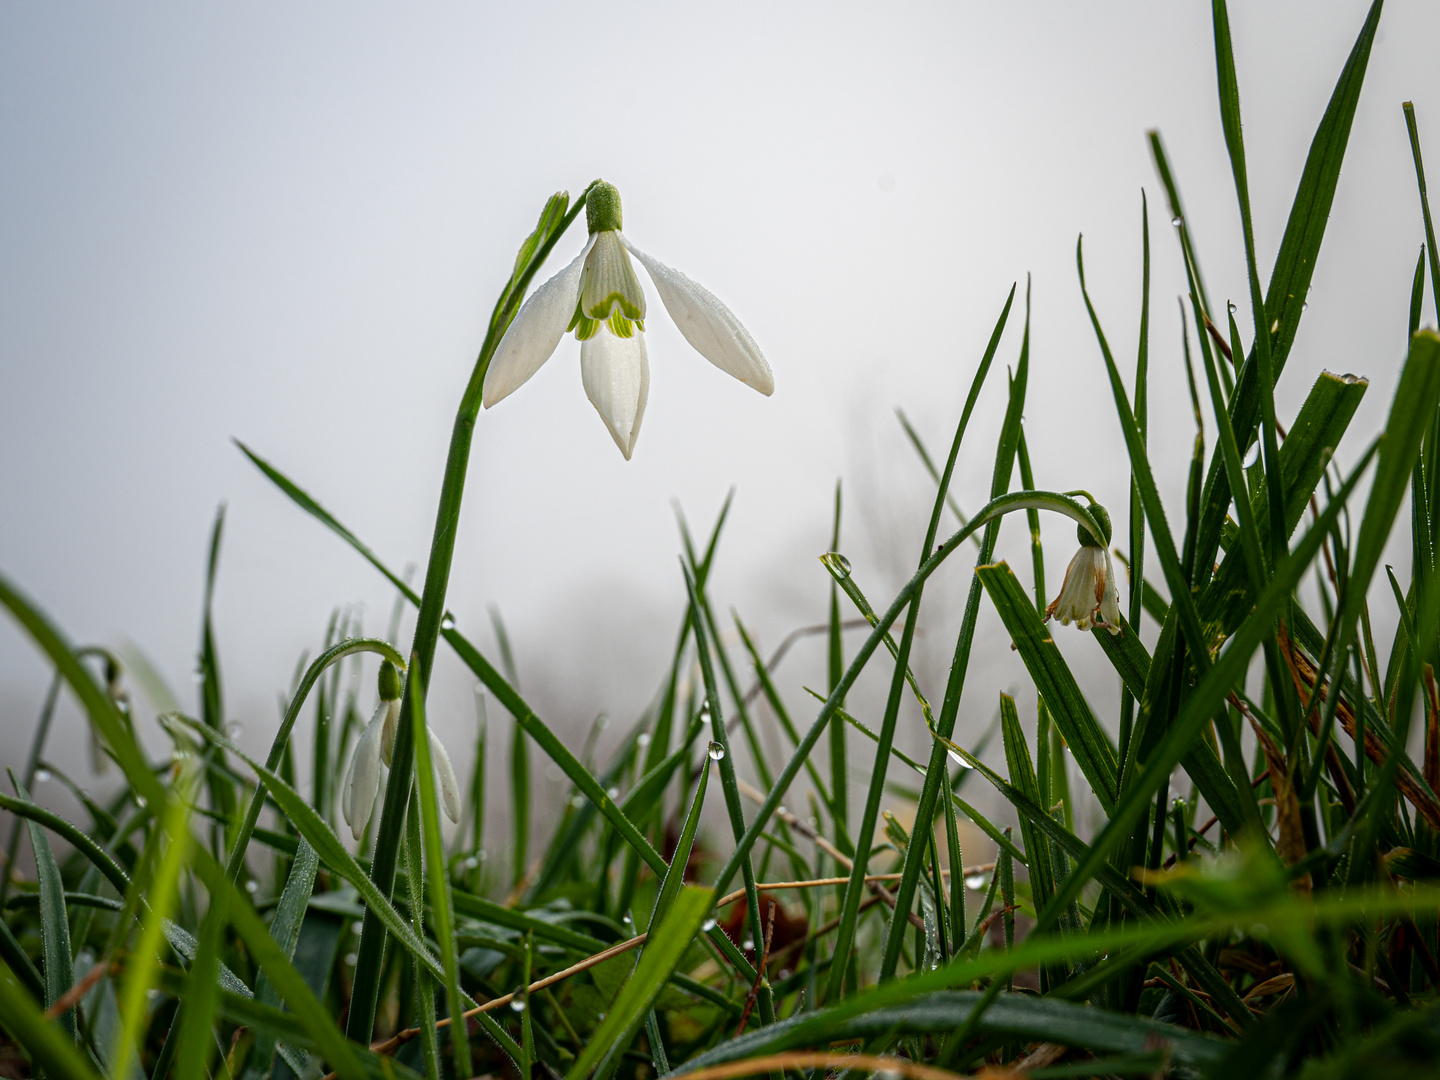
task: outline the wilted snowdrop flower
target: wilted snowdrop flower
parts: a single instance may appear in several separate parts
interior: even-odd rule
[[[581,371],[584,388],[627,461],[631,457],[646,406],[649,376],[645,337],[646,298],[630,258],[631,254],[644,266],[672,319],[690,344],[717,367],[768,396],[775,388],[771,368],[750,334],[728,308],[703,286],[639,250],[623,235],[620,195],[613,185],[597,181],[585,199],[589,239],[579,257],[540,287],[523,305],[496,350],[485,379],[483,404],[488,409],[526,382],[552,354],[569,329],[581,342]]]
[[[398,671],[390,661],[384,660],[379,671],[379,703],[372,719],[358,740],[342,786],[342,813],[355,839],[359,840],[372,814],[379,787],[381,765],[390,766],[400,713],[402,684]],[[448,755],[434,732],[427,727],[435,777],[439,785],[446,814],[452,822],[458,823],[460,814],[459,788]]]
[[[1077,525],[1077,533],[1081,546],[1069,564],[1059,594],[1046,609],[1045,619],[1055,618],[1067,626],[1073,621],[1080,630],[1088,630],[1092,625],[1106,628],[1113,634],[1120,634],[1120,610],[1112,563],[1107,546],[1112,530],[1108,513],[1099,504],[1090,504],[1089,511],[1105,535],[1105,544],[1100,543],[1083,525]]]

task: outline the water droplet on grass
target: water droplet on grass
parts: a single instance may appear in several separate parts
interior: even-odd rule
[[[1249,447],[1242,461],[1242,467],[1248,468],[1256,464],[1258,460],[1260,449],[1258,441]]]
[[[259,883],[253,879],[249,879],[245,884],[246,891],[252,895],[258,893],[259,887]]]
[[[718,921],[714,918],[708,918],[702,924],[701,931],[707,934],[715,929]]]
[[[47,769],[42,768],[37,770],[34,776],[35,783],[44,783],[49,782],[52,778],[52,773]]]
[[[234,739],[240,736],[243,731],[243,725],[237,721],[231,721],[225,728],[226,734],[230,739]]]
[[[358,963],[358,953],[352,952],[346,955],[344,959],[346,966],[353,967]]]
[[[725,749],[719,742],[710,742],[708,749],[708,756],[713,761],[720,761],[724,759],[725,755]]]
[[[651,734],[647,732],[642,732],[637,736],[636,741],[637,747],[642,748],[648,747],[652,740]]]
[[[1184,221],[1183,217],[1177,215],[1171,218],[1171,225],[1177,228],[1184,226]]]
[[[838,553],[831,553],[829,558],[832,566],[841,578],[848,578],[851,573],[851,565],[847,557]]]
[[[522,1013],[526,1008],[526,1003],[521,997],[516,996],[509,1002],[509,1008],[516,1013]]]
[[[962,768],[967,769],[973,769],[974,766],[953,750],[947,750],[949,758]]]
[[[479,867],[479,860],[474,854],[465,858],[462,865],[468,870],[473,870]]]
[[[988,874],[976,873],[965,877],[964,882],[965,886],[973,891],[977,891],[984,888],[988,885],[989,879]]]
[[[456,624],[453,616],[447,613],[442,618],[440,626],[442,631],[446,631],[454,629]]]

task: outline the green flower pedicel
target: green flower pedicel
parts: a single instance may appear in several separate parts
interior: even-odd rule
[[[602,181],[592,186],[585,200],[589,240],[578,257],[535,291],[521,308],[498,347],[486,376],[482,403],[488,409],[524,384],[550,356],[566,332],[572,331],[581,343],[581,372],[585,391],[627,461],[632,455],[648,397],[649,370],[645,339],[646,298],[630,256],[644,265],[664,305],[687,341],[717,367],[768,396],[775,386],[770,366],[747,330],[724,304],[692,279],[641,252],[623,235],[621,199],[616,187]]]

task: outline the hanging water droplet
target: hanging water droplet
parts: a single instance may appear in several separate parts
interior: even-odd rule
[[[811,828],[818,828],[820,823],[818,817],[812,815],[807,818],[808,823]]]
[[[619,795],[619,789],[615,787],[610,787],[606,792],[607,797],[614,801]]]
[[[524,999],[519,996],[515,996],[509,1003],[509,1008],[516,1013],[524,1012],[526,1008],[526,1003]]]
[[[1302,302],[1302,312],[1308,309],[1308,302]]]
[[[711,741],[708,747],[708,756],[713,761],[720,761],[724,759],[725,755],[725,749],[720,743]]]
[[[973,769],[974,767],[971,763],[966,760],[953,749],[947,749],[948,757],[963,769]]]
[[[717,920],[713,917],[707,919],[702,923],[701,930],[704,933],[708,933],[714,930],[717,924]]]
[[[988,875],[981,873],[966,875],[964,882],[965,886],[973,891],[977,891],[987,887],[989,880]]]
[[[1237,305],[1232,301],[1227,301],[1227,309],[1229,313],[1233,315],[1237,310]]]
[[[234,739],[240,736],[243,731],[243,725],[237,721],[231,721],[225,728],[226,734],[230,739]]]
[[[346,966],[353,967],[358,963],[358,953],[352,952],[346,955],[344,959]]]
[[[44,783],[49,782],[52,778],[52,774],[49,769],[41,768],[34,773],[34,781],[37,783]]]
[[[462,865],[468,870],[473,870],[479,867],[479,860],[474,854],[465,858]]]
[[[1256,464],[1258,460],[1260,451],[1258,440],[1249,447],[1242,461],[1243,467],[1248,468]]]
[[[787,808],[782,804],[776,807],[776,812],[777,816],[784,817],[788,814]]]
[[[1183,217],[1177,215],[1171,218],[1171,225],[1177,228],[1184,226],[1184,221]]]
[[[626,913],[626,914],[622,916],[621,922],[625,925],[630,925],[632,922],[632,918],[630,914]]]
[[[746,938],[742,944],[742,948],[747,951],[754,949],[754,941],[750,938]]]
[[[595,720],[595,728],[598,730],[604,730],[610,725],[610,716],[602,714]]]
[[[652,740],[652,735],[648,732],[641,732],[636,739],[636,746],[642,749],[649,746]]]
[[[440,625],[443,632],[454,629],[456,624],[453,615],[446,613],[442,618]]]
[[[847,557],[842,554],[836,553],[831,553],[830,558],[831,565],[841,578],[848,578],[851,573],[851,565]]]
[[[144,810],[148,804],[148,800],[142,795],[136,795],[134,800],[137,808]]]
[[[357,935],[361,933],[363,928],[363,921],[357,920],[352,922],[351,928],[353,933],[357,934]]]
[[[245,884],[246,891],[252,895],[258,894],[259,884],[255,879],[249,879]]]
[[[128,714],[130,711],[130,704],[128,700],[124,698],[120,698],[115,701],[117,709],[123,714]]]
[[[579,809],[585,805],[586,800],[584,796],[578,794],[571,797],[569,801],[572,808]]]
[[[197,667],[192,673],[192,680],[198,684],[204,682],[205,676],[203,669]]]

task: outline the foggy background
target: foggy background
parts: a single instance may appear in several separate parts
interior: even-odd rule
[[[733,604],[769,653],[792,628],[824,620],[829,581],[816,556],[828,548],[835,481],[844,481],[842,545],[861,587],[882,610],[916,563],[934,490],[893,415],[901,407],[941,456],[1008,288],[1019,282],[1016,304],[951,489],[967,511],[984,504],[1010,367],[1018,359],[1027,273],[1033,283],[1032,363],[1025,421],[1038,487],[1089,489],[1110,508],[1123,546],[1129,483],[1122,438],[1074,272],[1075,238],[1084,232],[1091,292],[1127,380],[1133,376],[1140,293],[1141,189],[1149,194],[1152,251],[1151,454],[1177,533],[1194,427],[1181,364],[1177,306],[1184,270],[1144,133],[1163,131],[1214,305],[1233,298],[1246,341],[1252,336],[1238,214],[1217,111],[1209,4],[1185,3],[457,5],[21,6],[0,10],[0,568],[76,641],[143,650],[191,710],[206,542],[217,503],[229,507],[214,608],[228,712],[252,749],[267,748],[299,654],[316,654],[336,605],[362,607],[367,633],[384,633],[395,593],[365,562],[281,495],[231,444],[239,437],[317,498],[398,570],[425,562],[452,419],[496,296],[547,195],[603,177],[620,187],[629,237],[719,294],[747,325],[775,368],[776,394],[766,400],[710,366],[683,342],[650,287],[651,399],[633,461],[625,463],[583,394],[572,337],[530,383],[478,421],[448,603],[465,632],[498,661],[486,608],[497,604],[511,630],[523,694],[576,748],[597,713],[614,717],[607,744],[639,715],[663,678],[684,607],[673,501],[703,535],[732,485],[737,491],[709,591],[721,622]],[[1440,5],[1391,0],[1380,25],[1306,316],[1277,395],[1288,421],[1321,369],[1368,375],[1372,384],[1338,457],[1346,467],[1384,418],[1403,351],[1411,279],[1423,232],[1400,102],[1414,99],[1433,172],[1440,167]],[[1268,277],[1308,145],[1368,4],[1298,0],[1231,5],[1258,253]],[[0,619],[0,758],[22,765],[49,669],[9,619]],[[958,729],[971,742],[1025,673],[986,600]],[[938,705],[970,573],[958,555],[927,590],[914,667]],[[442,644],[430,711],[465,779],[474,729],[473,682]],[[1085,634],[1055,633],[1099,715],[1114,724],[1118,679]],[[824,686],[823,643],[797,644],[776,677],[802,727],[815,713],[802,688]],[[508,717],[491,703],[491,848],[504,851]],[[51,736],[51,757],[83,776],[85,728],[67,701]],[[1075,545],[1073,525],[1045,520],[1047,591],[1053,598]],[[860,717],[878,724],[890,663],[877,659],[851,701]],[[1004,526],[998,551],[1030,582],[1028,534],[1020,517]],[[535,805],[542,837],[563,790],[536,753]],[[897,744],[924,754],[925,730],[908,701]],[[577,225],[541,274],[557,272],[585,241]],[[146,743],[158,754],[166,743],[137,691]],[[1408,575],[1405,515],[1387,560]],[[1382,599],[1375,632],[1388,645],[1394,618]],[[852,763],[852,801],[862,800],[867,774]],[[1020,696],[1021,720],[1033,731],[1034,693]]]

